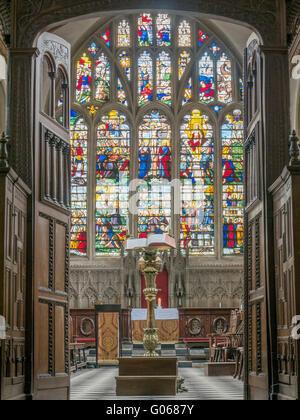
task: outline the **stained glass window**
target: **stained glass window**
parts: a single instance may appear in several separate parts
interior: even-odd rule
[[[149,13],[144,11],[115,17],[96,31],[86,43],[75,62],[76,72],[72,102],[76,102],[77,112],[72,111],[71,120],[72,174],[72,213],[71,252],[78,257],[88,255],[88,249],[94,248],[97,256],[120,255],[127,234],[143,237],[150,233],[172,232],[180,243],[181,249],[197,256],[215,255],[215,249],[223,248],[223,256],[242,255],[243,249],[243,124],[241,111],[233,110],[239,108],[243,99],[243,85],[239,60],[228,50],[219,36],[211,31],[208,21],[201,23],[192,16],[183,17],[170,12],[160,11]],[[173,212],[176,207],[170,183],[180,174],[181,197],[180,202],[180,225],[176,226]],[[130,179],[138,178],[137,199],[137,214],[131,214],[128,207]],[[98,129],[95,141],[88,124],[81,116],[87,113]],[[62,121],[60,90],[56,88],[57,120]],[[96,165],[90,165],[88,178],[87,156],[96,155]],[[130,141],[132,129],[139,144]],[[94,201],[88,204],[91,211],[87,213],[87,199],[92,196]],[[88,216],[95,207],[96,213],[91,222]],[[87,248],[87,238],[92,243]],[[177,148],[172,150],[177,141]]]
[[[71,203],[72,213],[70,247],[72,255],[83,256],[87,254],[87,213],[88,171],[87,153],[88,139],[88,128],[83,118],[73,110],[71,113],[70,125],[71,141],[70,139],[72,164],[71,167]]]
[[[118,58],[121,66],[125,72],[129,80],[130,80],[131,72],[131,60],[129,55],[128,52],[124,51],[119,55],[119,57]]]
[[[192,45],[191,26],[186,20],[183,20],[180,24],[178,30],[178,43],[179,47],[191,47]]]
[[[128,103],[126,99],[126,94],[124,88],[119,78],[118,80],[118,101],[122,104],[126,106],[128,105]]]
[[[99,49],[96,44],[95,42],[92,42],[89,48],[88,49],[91,54],[93,57],[96,56],[97,52],[98,54]]]
[[[142,13],[144,14],[141,14],[138,20],[138,38],[139,46],[145,47],[150,46],[152,46],[153,42],[153,23],[151,14],[146,13]]]
[[[171,45],[171,20],[168,14],[158,14],[156,22],[157,32],[157,45],[167,47]]]
[[[215,91],[214,65],[212,58],[206,52],[199,62],[199,80],[200,98],[200,102],[207,103],[214,101]]]
[[[185,72],[186,68],[190,62],[191,61],[191,57],[190,53],[186,51],[182,51],[180,54],[178,62],[178,77],[180,81]]]
[[[100,39],[102,39],[109,48],[111,45],[110,31],[109,29],[107,30],[101,35],[100,34]]]
[[[223,251],[225,255],[241,254],[243,250],[243,237],[244,233],[243,224],[244,221],[243,216],[244,196],[243,179],[243,127],[242,112],[236,109],[232,114],[228,114],[222,128],[222,151],[223,173]]]
[[[149,101],[153,101],[153,62],[150,53],[144,51],[140,56],[138,60],[138,85],[139,90],[138,93],[139,97],[138,98],[138,105],[143,105],[149,102]]]
[[[184,105],[191,102],[192,100],[192,79],[190,78],[188,82],[184,93],[183,104]]]
[[[145,116],[142,123],[139,128],[139,165],[138,176],[140,180],[139,197],[138,232],[140,237],[145,237],[149,233],[168,233],[171,227],[171,187],[170,183],[171,179],[171,159],[172,154],[171,145],[171,128],[166,116],[157,111],[153,111]]]
[[[169,54],[165,52],[161,52],[158,57],[157,64],[157,98],[162,102],[168,105],[171,105],[172,86],[171,83],[171,59]]]
[[[184,249],[189,249],[190,253],[206,255],[214,254],[214,150],[213,129],[207,116],[201,114],[200,110],[196,109],[191,114],[186,116],[181,127],[181,151],[180,174],[182,186],[182,206],[181,229],[181,247]]]
[[[242,78],[240,78],[239,81],[240,96],[240,100],[243,101],[244,101],[244,83]]]
[[[91,81],[92,67],[92,63],[90,59],[84,54],[77,63],[77,70],[76,93],[76,101],[81,104],[85,104],[85,103],[89,102],[91,95]]]
[[[213,55],[216,57],[221,49],[220,48],[216,43],[213,43],[211,47],[210,46],[210,50],[211,50]]]
[[[232,75],[231,62],[225,54],[224,52],[221,57],[217,62],[218,84],[218,100],[221,102],[228,103],[232,102],[233,95],[232,88]]]
[[[96,251],[97,255],[110,255],[119,254],[124,245],[127,233],[128,223],[129,178],[130,146],[130,129],[125,116],[114,110],[107,115],[103,117],[97,131],[97,152],[96,175]]]
[[[127,20],[123,20],[119,23],[118,28],[118,32],[117,43],[118,47],[130,47],[131,42],[130,41],[130,26],[128,21]]]
[[[200,28],[198,32],[199,36],[199,46],[202,46],[207,39],[208,39],[208,35],[206,35]]]
[[[96,63],[95,76],[95,99],[100,102],[107,102],[110,98],[110,64],[106,56],[102,53],[99,57]]]

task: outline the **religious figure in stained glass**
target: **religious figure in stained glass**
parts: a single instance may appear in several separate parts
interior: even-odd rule
[[[124,246],[124,242],[127,234],[128,218],[129,182],[130,140],[130,129],[127,123],[125,116],[121,115],[116,111],[111,111],[108,115],[103,117],[99,126],[97,132],[96,193],[96,252],[98,255],[105,254],[118,254]]]
[[[129,55],[128,52],[124,51],[119,55],[119,57],[118,58],[121,66],[125,72],[129,80],[130,80],[131,64],[131,60]]]
[[[71,111],[71,139],[70,143],[71,147],[72,170],[71,177],[71,202],[72,214],[70,247],[72,255],[86,255],[87,249],[87,170],[87,146],[88,130],[83,118],[74,111]]]
[[[243,243],[243,213],[244,199],[243,176],[243,129],[242,112],[238,110],[226,116],[226,121],[222,127],[222,147],[223,169],[223,215],[224,219],[223,224],[223,247],[225,255],[238,254],[242,253]]]
[[[81,104],[85,104],[85,103],[89,102],[91,95],[91,81],[92,67],[92,63],[88,57],[84,54],[81,58],[77,63],[77,74],[76,101]]]
[[[142,13],[144,14],[141,14],[138,20],[138,34],[139,46],[145,47],[150,46],[152,46],[153,42],[153,24],[151,15],[147,13]]]
[[[183,76],[186,69],[191,60],[191,56],[189,52],[185,51],[182,51],[180,54],[178,62],[178,79],[181,80],[182,76]]]
[[[191,102],[192,100],[192,79],[190,78],[187,83],[187,84],[186,88],[184,92],[183,105],[184,105]]]
[[[169,181],[171,181],[171,129],[166,117],[158,111],[152,111],[152,113],[145,116],[139,130],[139,177],[141,181],[139,189],[139,206],[138,227],[139,237],[145,237],[149,233],[161,233],[168,232],[171,220],[171,187]]]
[[[162,102],[168,105],[171,105],[171,96],[172,92],[171,79],[171,59],[168,53],[163,52],[159,54],[157,62],[157,98]]]
[[[118,81],[118,102],[119,102],[123,105],[127,106],[128,104],[126,97],[126,94],[122,83],[119,78]]]
[[[145,104],[153,100],[153,64],[152,59],[150,54],[144,51],[138,59],[138,73],[139,81],[138,79],[139,91],[139,96],[138,103],[140,106]]]
[[[191,253],[208,255],[214,253],[214,151],[213,130],[208,118],[206,115],[202,115],[199,110],[194,110],[191,114],[186,116],[181,127],[181,153],[180,172],[182,187],[182,206],[181,229],[181,247],[184,249],[189,249]]]
[[[110,98],[110,64],[106,56],[102,53],[98,59],[96,63],[95,76],[95,89],[96,87],[95,99],[100,102],[107,102]]]
[[[130,47],[130,26],[128,21],[127,20],[123,20],[119,23],[118,28],[117,43],[118,47]]]
[[[192,45],[191,26],[186,20],[184,20],[179,24],[178,31],[178,46],[181,47],[191,47]]]
[[[205,53],[203,57],[199,60],[199,78],[200,98],[200,102],[207,103],[214,101],[215,91],[214,65],[208,53]]]
[[[233,94],[232,89],[232,77],[231,62],[225,54],[224,52],[220,59],[217,63],[218,85],[218,100],[224,103],[228,103],[232,102],[232,98]]]
[[[156,22],[157,32],[157,45],[160,46],[167,47],[171,45],[171,20],[168,14],[158,14]]]

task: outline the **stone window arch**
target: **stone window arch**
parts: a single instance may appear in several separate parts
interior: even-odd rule
[[[71,132],[76,133],[76,128],[73,124],[72,115],[80,116],[85,122],[87,151],[77,156],[77,161],[86,160],[86,191],[81,193],[81,201],[73,197],[73,221],[79,206],[83,206],[82,220],[72,233],[73,240],[84,252],[70,249],[74,257],[100,258],[104,256],[121,256],[127,234],[141,236],[146,233],[159,233],[168,232],[174,235],[183,253],[191,253],[197,256],[229,256],[242,254],[243,232],[243,203],[242,174],[243,157],[237,162],[232,156],[237,131],[231,120],[239,112],[240,136],[242,132],[243,86],[241,65],[233,50],[204,23],[195,17],[182,16],[172,13],[147,11],[128,15],[117,16],[109,20],[87,39],[83,43],[72,59],[73,77],[71,91]],[[124,205],[132,194],[127,187],[131,180],[141,180],[144,148],[150,148],[151,163],[149,173],[145,173],[144,181],[151,183],[151,172],[159,175],[160,180],[180,180],[182,193],[185,187],[190,199],[181,201],[179,214],[174,213],[174,188],[169,187],[159,190],[159,186],[148,190],[148,196],[142,200],[147,213],[141,230],[141,214],[131,214]],[[144,118],[155,113],[166,118],[170,129],[169,134],[158,128],[151,145],[141,144],[140,128]],[[151,202],[163,202],[164,207],[155,212]],[[189,164],[184,159],[183,143],[189,150]],[[188,216],[183,218],[186,201],[192,206]],[[105,201],[109,202],[111,211],[102,212],[102,206]],[[83,243],[75,241],[81,231],[85,232]],[[109,199],[99,197],[100,184],[105,192]],[[234,196],[232,200],[224,186],[232,187]],[[186,127],[182,129],[183,120],[189,116]],[[61,113],[58,107],[57,118],[62,123]],[[185,139],[181,131],[190,132]],[[210,143],[207,139],[207,134],[214,140]],[[236,183],[240,187],[236,198]],[[227,136],[223,133],[227,123]],[[148,125],[154,127],[154,120]],[[145,162],[144,171],[148,169]]]

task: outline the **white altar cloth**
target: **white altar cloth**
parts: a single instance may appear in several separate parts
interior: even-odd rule
[[[158,320],[178,320],[179,318],[179,313],[178,309],[174,308],[162,309],[163,308],[158,308],[156,309],[155,310],[155,319]],[[147,319],[147,309],[133,309],[131,313],[131,320],[134,321],[146,321]]]

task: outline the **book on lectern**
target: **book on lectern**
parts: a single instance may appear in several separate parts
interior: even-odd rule
[[[167,234],[152,234],[147,237],[148,238],[128,239],[126,242],[126,249],[128,250],[132,250],[141,249],[149,247],[153,248],[164,249],[176,248],[176,243],[174,238]]]

